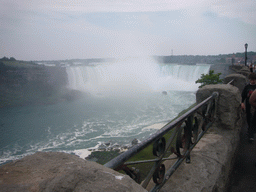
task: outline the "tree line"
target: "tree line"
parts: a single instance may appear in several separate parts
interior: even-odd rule
[[[4,56],[4,57],[0,59],[0,61],[15,61],[17,60],[13,57],[11,57],[9,58]]]

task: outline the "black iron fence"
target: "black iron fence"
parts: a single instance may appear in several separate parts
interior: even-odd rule
[[[212,125],[216,117],[216,98],[218,97],[218,93],[214,92],[211,96],[206,99],[189,110],[179,117],[168,123],[155,133],[145,140],[126,151],[105,164],[104,166],[111,168],[117,171],[123,172],[127,174],[144,188],[150,188],[150,191],[158,191],[166,182],[185,159],[187,163],[190,163],[190,153],[198,142]],[[147,159],[142,155],[144,150],[145,157],[152,156],[152,158]]]

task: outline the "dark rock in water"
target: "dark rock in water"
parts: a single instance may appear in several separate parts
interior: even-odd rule
[[[98,150],[102,151],[106,151],[107,147],[103,144],[101,144],[98,148]]]
[[[167,91],[162,91],[163,96],[164,95],[167,95]]]
[[[139,143],[138,139],[134,138],[136,139],[133,139],[132,144],[133,145],[137,145]]]

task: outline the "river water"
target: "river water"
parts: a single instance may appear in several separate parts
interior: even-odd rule
[[[152,62],[139,61],[135,62],[126,61],[124,66],[123,62],[115,63],[96,64],[92,66],[77,66],[67,67],[67,72],[69,79],[69,88],[86,92],[85,96],[81,99],[72,101],[59,103],[52,105],[4,108],[0,109],[0,164],[40,151],[60,151],[70,153],[74,153],[82,157],[88,156],[88,149],[96,149],[104,143],[108,143],[109,146],[119,146],[130,145],[133,139],[143,140],[156,131],[154,128],[147,128],[148,126],[158,123],[166,123],[178,115],[178,113],[187,108],[195,102],[195,94],[199,85],[194,83],[202,74],[208,73],[211,65],[183,65],[173,64],[165,65]]]

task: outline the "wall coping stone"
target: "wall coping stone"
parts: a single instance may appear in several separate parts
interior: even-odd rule
[[[42,191],[49,192],[56,191],[60,191],[67,192],[65,191],[84,192],[82,191],[91,192],[101,191],[108,192],[143,192],[147,191],[129,177],[97,163],[85,160],[75,155],[58,152],[38,152],[34,154],[4,165],[0,167],[0,192],[13,191],[22,192],[29,191],[33,192]]]

